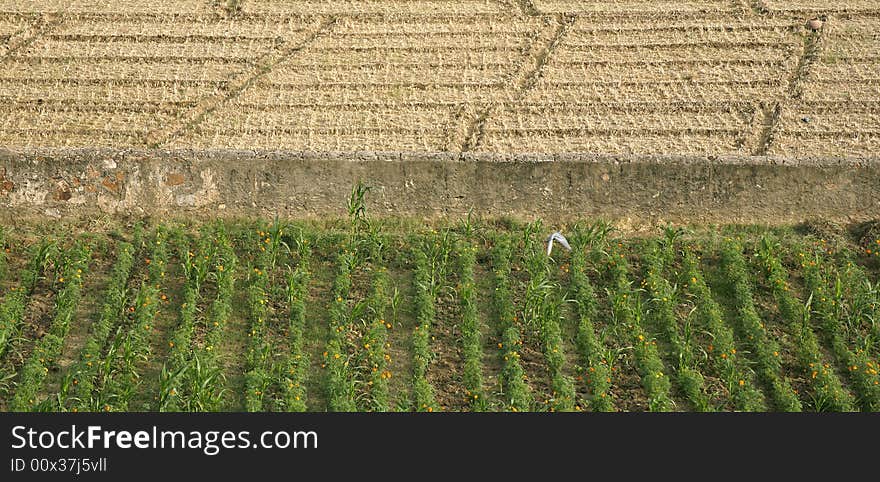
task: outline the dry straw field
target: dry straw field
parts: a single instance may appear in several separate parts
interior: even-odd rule
[[[0,147],[224,148],[335,151],[564,152],[852,157],[873,157],[880,140],[880,39],[877,34],[880,6],[875,0],[723,0],[657,1],[617,0],[593,2],[553,0],[304,0],[290,1],[224,0],[137,2],[121,0],[106,2],[1,0],[0,11]],[[824,21],[816,30],[805,23],[816,16]]]
[[[880,411],[880,155],[880,0],[109,0],[0,0],[0,411],[392,411]],[[543,241],[555,228],[564,230],[574,250],[546,253]]]

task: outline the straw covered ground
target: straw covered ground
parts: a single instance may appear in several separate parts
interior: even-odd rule
[[[312,151],[584,152],[616,154],[680,154],[803,157],[873,157],[880,140],[880,40],[876,33],[880,4],[870,0],[690,0],[681,2],[620,0],[589,2],[554,0],[304,0],[277,2],[251,0],[134,2],[127,0],[105,2],[0,0],[0,147],[42,147],[184,148],[278,149]]]

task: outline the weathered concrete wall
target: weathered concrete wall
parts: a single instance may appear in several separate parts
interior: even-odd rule
[[[28,150],[0,150],[0,216],[8,218],[20,215],[77,216],[98,213],[207,216],[270,215],[289,217],[344,216],[349,193],[358,179],[375,188],[368,196],[370,215],[441,216],[466,214],[470,208],[483,216],[510,215],[527,218],[598,217],[646,221],[783,223],[817,217],[854,221],[880,217],[880,159],[776,159],[772,158],[638,157],[586,155],[498,155],[358,152],[338,153],[234,151],[189,151],[32,149]]]

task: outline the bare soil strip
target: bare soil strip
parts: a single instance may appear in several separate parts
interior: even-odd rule
[[[474,268],[474,277],[477,290],[478,310],[478,316],[482,324],[483,340],[483,371],[485,391],[490,410],[495,410],[504,404],[498,400],[497,394],[500,392],[502,367],[501,358],[498,354],[499,349],[497,345],[502,339],[498,335],[501,331],[497,318],[492,307],[492,292],[494,288],[492,273],[487,269],[485,264],[478,262]]]
[[[411,269],[389,272],[392,282],[392,291],[397,288],[400,298],[400,304],[397,312],[389,311],[392,327],[388,332],[388,345],[387,352],[390,357],[387,369],[393,374],[389,381],[390,403],[391,411],[407,411],[411,409],[413,360],[412,347],[412,335],[416,324],[414,296],[415,289],[413,273]]]

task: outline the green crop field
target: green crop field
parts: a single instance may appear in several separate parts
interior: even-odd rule
[[[596,219],[559,225],[472,217],[442,224],[400,219],[373,219],[364,209],[364,189],[353,190],[347,218],[311,222],[273,219],[123,222],[23,223],[4,227],[0,235],[0,409],[11,411],[870,411],[880,410],[879,231],[876,225],[842,226],[818,223],[772,228],[756,226],[662,228],[652,232],[628,232]],[[572,244],[570,253],[557,245],[548,257],[543,238],[560,227]]]

